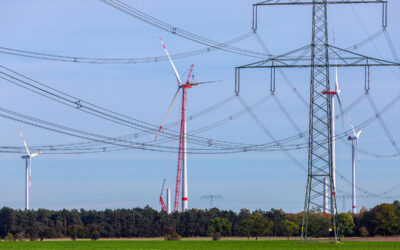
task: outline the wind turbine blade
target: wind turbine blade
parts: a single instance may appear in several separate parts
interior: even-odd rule
[[[22,133],[20,129],[19,128],[19,132],[24,144],[27,154],[28,155],[30,155],[30,151],[29,150],[26,142]]]
[[[333,40],[333,44],[336,45],[336,41],[335,36],[334,29],[332,26],[332,34]]]
[[[336,65],[335,70],[335,90],[339,105],[341,114],[342,122],[342,127],[344,127],[344,117],[343,119],[344,114],[343,107],[341,102],[340,93],[341,92],[339,88],[338,77],[338,68]],[[334,31],[334,30],[332,27],[333,41],[334,46],[336,46],[336,41]],[[335,53],[335,63],[337,66],[337,57]]]
[[[344,113],[342,104],[339,93],[337,91],[336,94],[338,101],[340,110],[342,123],[342,127],[344,127]]]
[[[337,93],[341,93],[340,92],[338,81],[338,67],[336,66],[335,69],[335,90]],[[335,53],[335,65],[338,65],[337,64],[337,57]],[[334,43],[335,45],[335,42]]]
[[[206,81],[193,83],[193,85],[205,84],[209,83],[222,82],[222,80],[216,80],[212,81]]]
[[[159,38],[166,54],[174,71],[175,75],[177,79],[179,87],[181,84],[182,86],[182,82],[179,74],[171,58],[163,41],[160,36]]]
[[[357,138],[358,139],[363,130],[363,128],[361,128],[357,134],[356,136]]]
[[[161,130],[171,110],[176,100],[180,90],[180,86],[177,90],[169,107],[166,114],[165,115],[159,128],[157,134],[156,132],[155,140],[155,142],[157,138],[159,133]]]
[[[357,154],[358,166],[360,171],[360,159],[359,150],[359,146],[358,139],[356,139]]]
[[[348,115],[348,119],[350,123],[354,136],[357,137],[357,135],[351,120],[349,116]]]
[[[43,151],[39,151],[39,152],[31,154],[30,157],[31,158],[32,158],[38,155],[43,153]]]
[[[191,64],[189,72],[186,80],[185,84],[189,84],[189,81],[191,77],[193,70],[194,64]]]
[[[335,90],[338,94],[339,93],[341,92],[339,88],[338,77],[338,68],[336,65],[335,70]],[[337,60],[335,57],[335,63],[337,66]]]

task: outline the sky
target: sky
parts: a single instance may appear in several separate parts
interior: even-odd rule
[[[5,47],[53,54],[87,57],[152,57],[165,55],[158,38],[162,37],[171,54],[200,49],[204,46],[166,32],[116,10],[98,0],[77,1],[17,0],[3,3],[0,9],[1,47]],[[44,154],[32,159],[31,207],[52,209],[73,208],[98,209],[143,207],[147,205],[160,210],[158,199],[166,170],[167,186],[175,190],[177,154],[129,150],[96,154],[68,155]],[[160,123],[176,90],[176,80],[168,61],[139,64],[89,64],[47,61],[0,54],[0,64],[59,90],[106,108],[156,125]],[[301,212],[304,205],[306,173],[283,153],[276,152],[244,152],[235,154],[209,155],[190,154],[188,158],[188,174],[189,208],[208,208],[209,202],[201,199],[201,195],[220,194],[224,198],[214,203],[218,208],[238,211],[242,208],[269,210],[276,207],[291,212]],[[220,42],[227,41],[251,31],[252,5],[256,1],[145,1],[123,0],[129,5],[163,21],[190,32]],[[188,117],[234,95],[234,67],[260,60],[217,50],[205,54],[174,60],[183,79],[191,63],[197,81],[222,80],[222,82],[194,87],[188,90]],[[86,114],[51,101],[0,79],[0,107],[47,121],[108,136],[131,134],[137,131]],[[271,7],[259,8],[257,34],[275,56],[311,43],[311,6]],[[342,5],[328,7],[329,41],[334,30],[337,46],[345,48],[364,40],[381,30],[381,5]],[[276,94],[252,110],[277,140],[295,135],[297,131],[277,105],[277,101],[281,102],[301,131],[308,130],[308,110],[281,75],[277,75]],[[372,193],[381,194],[387,190],[394,189],[380,197],[359,197],[358,207],[372,207],[377,204],[400,198],[399,181],[400,172],[398,158],[378,158],[360,153],[361,164],[357,168],[357,185]],[[19,154],[1,153],[0,158],[0,206],[24,209],[24,162]],[[17,128],[22,130],[29,146],[81,142],[82,140],[1,118],[0,127],[0,146],[23,146]],[[222,126],[200,133],[202,137],[228,141],[257,144],[271,142],[271,138],[262,131],[249,114],[245,113]],[[372,68],[370,95],[380,110],[400,93],[400,69]],[[241,72],[241,97],[249,105],[269,95],[269,74],[264,70],[247,70]],[[365,128],[360,138],[360,148],[373,154],[388,155],[397,153],[387,138],[380,122],[376,120]],[[338,71],[343,104],[345,108],[364,93],[364,70],[345,68]],[[205,126],[244,109],[236,96],[228,103],[188,123],[188,132]],[[355,52],[383,59],[395,60],[383,33]],[[387,30],[396,49],[400,54],[400,18],[397,14],[400,9],[399,1],[389,1]],[[288,69],[285,73],[304,99],[309,100],[309,70]],[[346,142],[337,141],[337,170],[351,180],[351,148]],[[399,142],[399,104],[395,104],[382,118],[395,141]],[[375,114],[365,98],[348,113],[356,126]],[[234,44],[241,48],[263,52],[263,48],[254,36]],[[303,166],[307,166],[307,149],[290,152]],[[351,207],[351,199],[338,199],[338,211],[348,211]],[[351,191],[351,187],[339,177],[336,185],[348,195]],[[167,122],[176,122],[179,116],[179,105],[175,105]],[[345,119],[344,127],[339,120],[336,127],[339,133],[351,129]],[[177,141],[169,144],[177,148]],[[331,70],[331,83],[334,75]]]

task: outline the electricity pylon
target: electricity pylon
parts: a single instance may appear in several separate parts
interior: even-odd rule
[[[201,200],[209,200],[210,202],[210,209],[214,207],[213,205],[214,201],[221,200],[223,199],[223,196],[222,195],[218,195],[208,194],[210,195],[205,195],[201,196]]]
[[[253,68],[271,69],[271,89],[275,87],[275,68],[311,68],[310,91],[309,129],[308,164],[307,185],[305,198],[303,222],[300,239],[305,240],[309,237],[319,236],[331,232],[336,242],[339,239],[336,217],[337,208],[336,203],[336,194],[332,174],[332,146],[331,119],[334,119],[330,106],[330,96],[322,94],[330,90],[329,73],[330,67],[365,67],[366,74],[365,87],[367,92],[369,88],[369,71],[371,66],[400,66],[398,63],[365,56],[343,49],[328,44],[327,4],[336,4],[382,3],[382,25],[385,29],[387,25],[387,1],[374,0],[360,0],[356,1],[348,0],[311,0],[307,1],[277,0],[270,0],[253,4],[253,32],[257,31],[257,10],[258,6],[311,5],[313,9],[312,14],[312,44],[289,52],[279,56],[271,57],[267,59],[235,68],[235,93],[239,96],[240,86],[240,69]],[[322,231],[311,234],[308,230],[309,220],[314,213],[310,210],[322,211],[324,207],[324,194],[323,189],[326,177],[328,179],[329,205],[332,209],[332,220],[320,219],[326,223],[326,228]],[[335,58],[340,58],[337,62]]]

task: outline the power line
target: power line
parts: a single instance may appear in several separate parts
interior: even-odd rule
[[[388,139],[390,143],[394,148],[396,150],[397,154],[400,154],[400,149],[396,143],[392,135],[385,122],[379,113],[378,109],[370,94],[371,93],[367,93],[367,99],[380,124]]]
[[[168,60],[168,57],[163,55],[161,56],[143,57],[137,58],[131,57],[127,58],[105,57],[90,57],[65,55],[53,54],[55,53],[42,52],[6,47],[0,47],[0,53],[9,55],[42,60],[75,63],[102,64],[131,64],[154,63]],[[351,46],[347,47],[348,50],[355,50],[360,48],[371,42],[384,33],[389,45],[392,44],[390,37],[386,30],[383,29],[378,31],[371,36]],[[171,55],[171,58],[176,59],[180,59],[199,55],[211,52],[216,49],[212,47],[203,48],[179,53]],[[257,33],[249,32],[223,43],[229,45],[237,43],[246,39],[255,34],[256,39],[270,57],[272,56],[265,44]],[[279,70],[283,77],[288,78],[283,71]]]
[[[77,129],[70,128],[65,126],[45,121],[25,115],[0,107],[0,116],[8,119],[12,120],[32,126],[44,129],[54,132],[82,139],[89,140],[102,143],[125,148],[146,150],[164,152],[176,152],[177,148],[168,146],[162,146],[152,143],[152,144],[140,142],[135,142],[93,133]],[[229,148],[228,150],[223,149],[221,150],[217,149],[197,148],[191,148],[187,153],[212,154],[217,153],[217,151],[221,151],[217,154],[224,153],[229,153]],[[231,153],[239,151],[231,149]]]
[[[231,46],[227,44],[217,42],[200,36],[181,29],[151,16],[121,1],[117,0],[98,0],[128,15],[138,19],[153,26],[178,36],[200,44],[213,48],[240,55],[258,58],[267,58],[268,55],[258,52],[235,47]]]
[[[140,58],[100,58],[92,57],[94,58],[79,56],[70,56],[47,53],[25,50],[6,47],[0,47],[0,53],[9,55],[43,60],[52,61],[64,62],[77,63],[100,64],[133,64],[150,63],[154,63],[168,60],[167,56],[142,57]],[[216,49],[213,47],[208,47],[185,52],[177,53],[170,56],[174,59],[180,59],[199,55],[203,54],[208,53]],[[249,32],[228,41],[221,43],[228,45],[240,42],[248,38],[254,33]]]
[[[248,144],[246,145],[242,144],[238,144],[236,143],[235,145],[240,145],[240,150],[245,151],[255,151],[253,150],[260,151],[258,150],[264,151],[265,149],[270,150],[272,150],[271,145],[272,144],[279,145],[275,150],[280,147],[283,147],[285,141],[287,142],[297,138],[302,134],[298,134],[298,135],[282,139],[282,140],[271,142],[272,143],[261,144],[256,145],[254,144]],[[297,144],[289,146],[292,148],[287,148],[287,150],[299,149],[305,146],[303,145],[305,144]],[[354,107],[361,100],[361,96],[360,98],[356,99],[350,106],[345,109],[346,112],[350,109]],[[222,123],[233,119],[233,116],[229,116],[229,119],[225,118],[224,121],[223,121],[208,127],[207,129],[209,129],[218,125],[218,127]],[[386,111],[398,101],[398,99],[396,99],[384,108],[381,112]],[[219,141],[211,139],[208,139],[206,143],[209,147],[214,145],[214,144]],[[373,117],[368,120],[367,119],[367,123],[363,123],[364,126],[369,124],[374,121],[377,117]],[[231,143],[230,145],[225,144],[225,149],[228,148],[232,149],[234,148]],[[204,129],[199,129],[199,131],[195,131],[195,132],[199,132],[203,130]],[[342,136],[345,136],[345,133],[343,133]],[[176,138],[176,136],[171,138],[171,139]],[[236,147],[236,149],[239,149],[239,148]],[[304,134],[306,131],[302,133]],[[71,105],[68,106],[72,107]],[[46,86],[48,85],[43,85]],[[214,108],[209,108],[212,109]],[[218,145],[221,146],[223,145]]]
[[[83,112],[109,121],[120,125],[140,130],[150,134],[155,134],[159,126],[157,126],[117,112],[95,105],[73,96],[55,89],[9,69],[0,65],[0,67],[9,71],[16,75],[12,75],[1,71],[0,72],[4,77],[0,76],[0,78],[35,93],[54,101]],[[197,136],[187,134],[188,141],[194,144],[203,145],[207,145],[211,147],[216,147],[236,144],[233,142],[227,142],[209,138],[204,138]],[[171,139],[177,138],[178,135],[176,131],[165,129],[159,134]],[[30,81],[30,83],[17,77],[18,75]],[[213,144],[209,145],[209,140],[213,140]]]

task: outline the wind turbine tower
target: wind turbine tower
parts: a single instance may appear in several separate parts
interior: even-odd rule
[[[167,214],[170,214],[171,212],[171,201],[170,192],[170,188],[167,188]]]
[[[324,191],[323,209],[324,214],[329,214],[329,192],[328,179],[326,176],[324,179],[324,188],[323,193]]]
[[[352,213],[356,213],[356,189],[355,185],[356,181],[355,170],[355,149],[357,146],[357,155],[359,164],[360,164],[359,155],[359,150],[358,141],[359,137],[362,132],[362,128],[360,129],[358,133],[356,133],[356,132],[350,119],[349,119],[351,127],[352,127],[353,135],[355,136],[348,136],[348,140],[351,141],[352,145]]]
[[[335,70],[335,90],[333,91],[322,91],[322,94],[327,95],[329,95],[330,99],[331,115],[332,116],[331,121],[331,149],[332,153],[331,155],[332,167],[332,171],[333,187],[332,187],[334,195],[336,194],[336,145],[335,130],[336,132],[335,125],[335,118],[336,120],[335,111],[335,95],[337,98],[340,109],[342,121],[342,126],[344,126],[344,122],[343,119],[344,113],[340,96],[341,90],[339,89],[338,76],[338,68],[336,65]],[[328,183],[325,178],[324,190],[324,194],[326,195],[325,190],[329,188],[327,187]],[[331,206],[331,210],[333,214],[336,214],[335,208],[332,203]],[[333,42],[334,46],[336,46],[336,42],[334,34],[333,35]],[[337,66],[337,58],[335,53],[335,63]],[[323,201],[326,202],[326,200]]]

